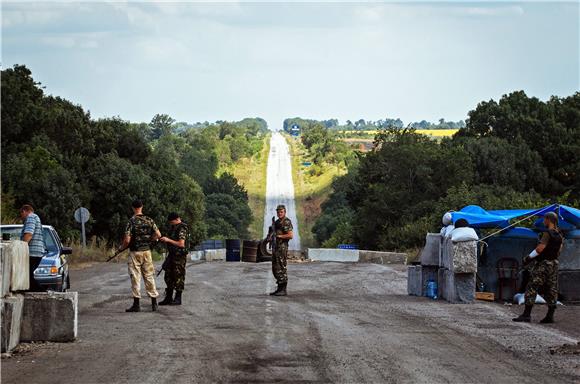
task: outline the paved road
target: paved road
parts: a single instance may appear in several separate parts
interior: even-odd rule
[[[266,204],[264,226],[264,236],[268,234],[268,229],[271,224],[272,217],[276,214],[275,209],[278,204],[284,204],[287,209],[287,215],[291,219],[294,226],[294,237],[289,244],[289,249],[294,250],[300,250],[300,239],[298,231],[298,223],[296,215],[296,208],[294,196],[294,189],[292,177],[292,168],[291,157],[289,151],[289,147],[284,137],[279,132],[273,132],[270,143],[270,151],[268,159],[267,170]]]
[[[576,341],[552,328],[535,324],[515,324],[510,321],[511,311],[503,306],[494,304],[453,305],[405,295],[405,275],[403,266],[393,268],[371,264],[310,263],[291,264],[289,297],[273,298],[265,294],[274,286],[269,264],[215,263],[188,265],[183,307],[162,307],[157,314],[146,308],[142,313],[128,314],[123,311],[130,304],[128,279],[125,264],[99,264],[73,274],[73,282],[79,291],[80,312],[79,341],[75,343],[42,345],[29,352],[2,360],[2,384],[59,383],[183,383],[250,382],[254,383],[293,382],[383,383],[571,383],[579,380],[578,361],[547,353],[549,346]],[[576,366],[576,373],[558,367],[563,365]]]

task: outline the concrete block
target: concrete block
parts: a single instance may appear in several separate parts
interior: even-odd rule
[[[334,249],[308,248],[307,253],[308,259],[315,261],[323,261],[346,262],[359,262],[359,250],[341,249]]]
[[[427,288],[427,282],[430,280],[438,281],[438,271],[439,267],[437,266],[424,266],[424,265],[420,267],[421,283],[420,295],[422,296],[426,296]]]
[[[1,335],[1,352],[3,353],[12,351],[20,342],[21,324],[23,308],[23,295],[15,295],[0,299]]]
[[[444,268],[440,268],[438,271],[438,296],[443,299],[447,300],[446,281],[446,271],[449,271],[448,270]]]
[[[386,264],[406,264],[407,257],[407,253],[383,252],[363,250],[359,250],[359,262],[363,263]]]
[[[2,253],[1,257],[9,259],[6,266],[9,264],[11,269],[9,278],[10,284],[10,292],[28,290],[30,286],[29,275],[29,253],[28,244],[19,240],[12,240],[7,242],[2,243],[1,253]],[[3,291],[4,293],[5,283],[4,278],[8,278],[3,275],[9,272],[3,272],[2,279]]]
[[[580,270],[559,270],[559,292],[564,302],[580,302]]]
[[[6,297],[10,292],[10,288],[12,269],[12,257],[5,250],[9,243],[8,242],[0,243],[0,297]]]
[[[68,292],[64,293],[50,292],[42,293],[28,293],[24,294],[24,301],[20,337],[21,341],[41,341],[64,342],[74,341],[77,337],[78,329],[78,296],[77,292]]]
[[[204,257],[206,261],[225,261],[226,259],[226,249],[208,249],[204,251]]]
[[[448,302],[455,303],[471,303],[475,301],[476,281],[475,273],[455,273],[452,271],[446,269],[444,279],[445,286],[443,289],[444,293],[444,297]]]
[[[407,285],[408,295],[421,296],[422,292],[421,285],[421,265],[413,265],[408,267],[408,271],[407,269],[408,275]]]
[[[563,248],[559,257],[560,270],[580,270],[580,239],[566,239],[564,242]]]
[[[204,260],[205,259],[204,255],[204,251],[191,251],[189,254],[190,259],[191,261],[195,261]]]
[[[443,242],[441,256],[441,266],[455,273],[477,273],[477,241],[457,242],[453,242],[449,239],[445,239]]]
[[[420,255],[420,259],[421,265],[434,266],[439,266],[440,261],[441,243],[441,234],[437,233],[427,233],[425,245]]]

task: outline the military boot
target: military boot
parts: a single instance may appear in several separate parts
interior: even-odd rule
[[[555,305],[551,305],[548,307],[548,311],[546,315],[540,322],[541,323],[545,324],[554,323],[554,314],[556,307]]]
[[[269,295],[274,296],[272,295],[276,295],[280,290],[280,286],[282,285],[278,284],[276,290],[270,293]]]
[[[531,320],[531,313],[533,305],[525,305],[525,309],[523,313],[523,314],[516,318],[511,319],[516,322],[530,322]]]
[[[134,300],[133,304],[130,308],[126,309],[126,312],[140,312],[140,299],[138,298],[134,298]]]
[[[287,296],[287,290],[286,292],[287,283],[283,283],[279,285],[279,287],[278,291],[274,293],[274,296]]]
[[[170,305],[173,301],[173,289],[165,289],[165,296],[163,300],[157,304],[161,305]]]
[[[182,303],[182,291],[176,291],[175,298],[171,304],[172,305],[181,305]]]
[[[157,298],[153,297],[151,299],[152,311],[154,312],[158,310],[158,307]]]

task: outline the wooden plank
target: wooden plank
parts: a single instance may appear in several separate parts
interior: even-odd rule
[[[476,292],[476,299],[479,300],[488,301],[492,301],[492,303],[495,299],[495,294],[490,292]]]

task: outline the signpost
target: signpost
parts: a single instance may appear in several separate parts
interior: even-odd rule
[[[86,247],[86,243],[85,224],[89,219],[90,217],[90,213],[87,208],[81,207],[74,211],[74,217],[77,222],[81,223],[81,231],[83,247],[87,248]]]

